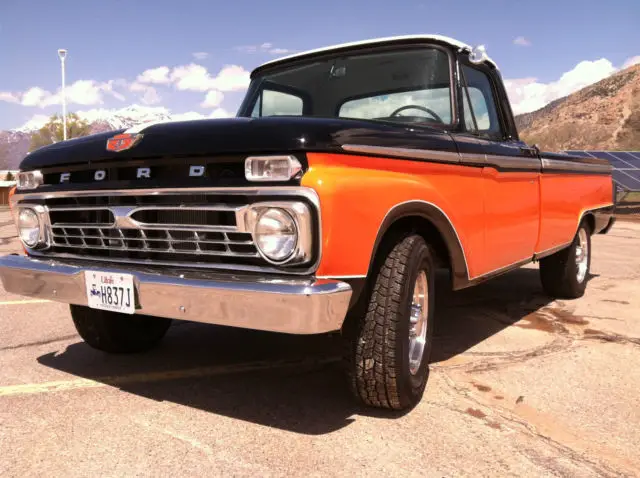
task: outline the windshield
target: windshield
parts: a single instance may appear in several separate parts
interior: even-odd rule
[[[241,116],[261,117],[282,115],[353,118],[408,123],[428,123],[432,125],[449,125],[452,121],[449,57],[445,51],[432,47],[423,47],[375,53],[347,55],[286,68],[254,78]]]

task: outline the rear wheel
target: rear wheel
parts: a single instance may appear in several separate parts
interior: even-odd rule
[[[591,240],[590,229],[587,223],[582,222],[572,244],[568,247],[540,261],[540,274],[543,288],[548,295],[555,298],[572,299],[582,297],[585,291],[590,269],[591,255]]]
[[[429,247],[421,236],[412,235],[401,239],[392,244],[377,271],[365,316],[354,319],[354,324],[348,339],[346,362],[351,388],[357,399],[367,405],[400,410],[412,407],[420,401],[426,385],[429,371],[428,365],[432,346],[434,307],[434,269],[432,257]]]
[[[112,353],[131,353],[149,350],[163,338],[171,324],[170,319],[139,315],[131,315],[93,309],[85,306],[70,305],[70,310],[75,327],[79,334],[88,345],[99,350]]]

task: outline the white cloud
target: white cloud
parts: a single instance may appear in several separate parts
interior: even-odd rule
[[[102,91],[112,96],[120,101],[125,101],[125,96],[114,89],[116,87],[126,87],[126,81],[121,79],[111,80],[102,84],[101,87]]]
[[[214,88],[223,91],[242,91],[248,87],[250,80],[250,72],[246,70],[242,67],[237,65],[227,65],[222,68],[218,74],[213,80],[212,84]]]
[[[120,100],[125,100],[124,96],[120,93],[114,90],[114,86],[118,83],[116,79],[105,83],[100,83],[93,80],[79,80],[67,86],[65,90],[67,104],[74,104],[87,106],[90,105],[102,104],[104,92]],[[43,108],[54,105],[60,105],[62,102],[62,91],[60,89],[54,94],[39,87],[32,87],[21,95],[20,103],[24,106],[38,107]]]
[[[20,103],[20,98],[16,95],[12,93],[8,92],[0,92],[0,101],[3,101],[11,103]]]
[[[520,46],[526,46],[524,47],[530,46],[532,45],[531,41],[522,36],[518,36],[513,40],[513,44]]]
[[[213,78],[204,66],[192,63],[188,65],[178,66],[172,70],[170,77],[176,89],[186,91],[196,91],[203,92],[211,90],[228,91],[240,91],[246,89],[249,83],[249,77],[250,73],[242,67],[237,65],[227,65],[223,67],[217,75]]]
[[[175,67],[171,73],[171,80],[178,90],[195,91],[203,92],[213,88],[212,79],[207,69],[200,65],[192,63],[193,64]]]
[[[561,98],[608,77],[618,71],[609,60],[603,58],[595,61],[582,61],[571,70],[563,74],[559,80],[548,83],[541,83],[535,78],[509,79],[505,80],[505,84],[515,115],[536,110],[557,99]]]
[[[278,55],[282,55],[287,54],[293,52],[293,50],[291,50],[283,48],[272,48],[274,49],[270,49],[269,52],[271,54]]]
[[[175,121],[186,121],[202,119],[206,119],[208,117],[198,112],[189,111],[191,112],[187,112],[178,114],[171,115],[171,119]]]
[[[625,69],[640,63],[640,55],[629,58],[629,59],[626,60],[622,66],[622,69]]]
[[[19,128],[16,129],[19,131],[32,131],[37,130],[43,127],[49,120],[50,116],[42,114],[36,114]]]
[[[42,103],[46,101],[51,97],[51,93],[39,87],[32,87],[22,94],[21,103],[24,106],[41,106]]]
[[[294,50],[283,48],[275,47],[271,42],[266,42],[259,45],[248,45],[238,46],[234,49],[243,53],[251,54],[258,53],[266,53],[276,55],[281,55],[294,52]]]
[[[171,82],[171,80],[169,77],[170,68],[166,66],[161,66],[159,67],[145,70],[143,73],[137,76],[136,80],[138,83],[149,84],[167,84]]]
[[[134,82],[129,85],[129,91],[137,93],[142,93],[141,100],[144,104],[151,105],[159,103],[161,100],[161,98],[157,91],[155,87],[137,82]]]
[[[103,96],[104,86],[93,80],[78,80],[66,88],[66,92],[67,102],[82,105],[88,105],[103,104]],[[59,91],[51,100],[51,104],[61,104],[62,100],[62,95]]]
[[[207,52],[195,52],[191,55],[197,60],[203,60],[209,57],[209,53]]]
[[[222,108],[215,108],[209,116],[209,118],[226,118],[234,116],[226,110]]]
[[[224,98],[224,94],[220,91],[216,90],[211,90],[207,92],[204,100],[200,106],[204,108],[214,108],[219,106],[222,102]]]

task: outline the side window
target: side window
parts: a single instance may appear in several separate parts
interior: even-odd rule
[[[254,106],[251,116],[254,117],[282,115],[287,115],[300,116],[303,112],[303,99],[293,94],[284,93],[279,91],[264,89],[260,94]]]
[[[503,138],[503,132],[501,127],[497,108],[496,101],[489,77],[485,73],[465,65],[461,65],[463,85],[462,91],[463,97],[463,108],[464,122],[466,130],[472,133],[497,139]]]

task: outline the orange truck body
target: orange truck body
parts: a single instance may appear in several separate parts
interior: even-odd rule
[[[536,256],[570,243],[575,236],[580,220],[591,211],[612,206],[611,176],[605,175],[571,174],[550,174],[526,172],[500,172],[490,167],[479,168],[468,166],[354,155],[309,153],[309,170],[303,177],[302,185],[312,188],[319,194],[322,217],[322,256],[317,275],[321,277],[362,277],[367,276],[374,252],[374,245],[386,215],[396,206],[411,201],[421,201],[437,207],[448,217],[460,241],[467,267],[469,283],[497,271],[534,260]]]

